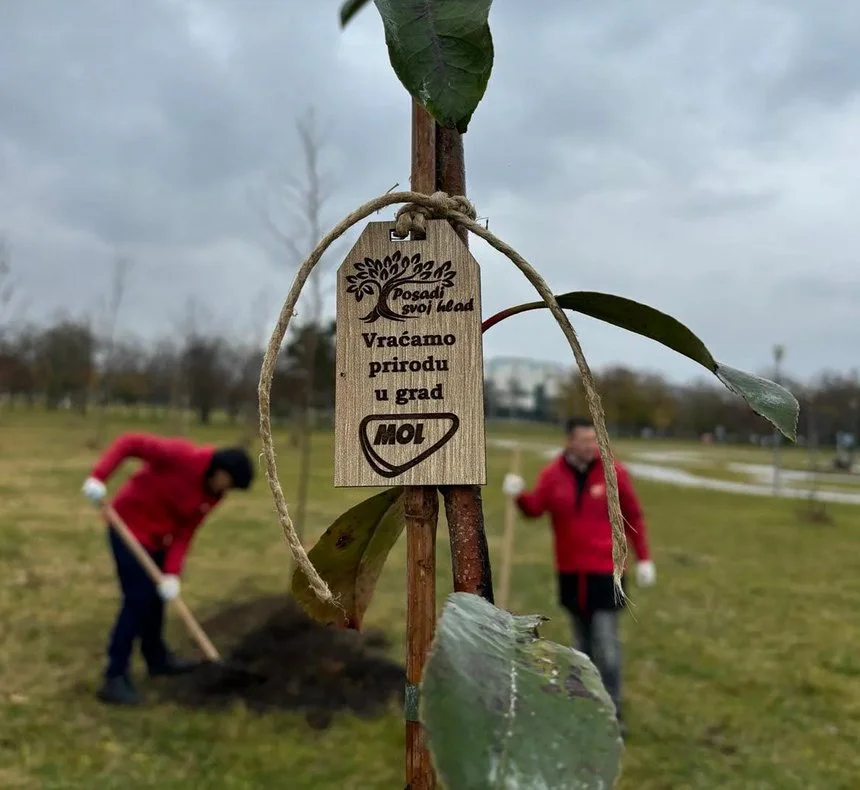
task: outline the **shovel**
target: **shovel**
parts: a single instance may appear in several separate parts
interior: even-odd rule
[[[193,639],[199,646],[208,661],[228,671],[237,681],[242,680],[249,682],[261,682],[266,679],[263,675],[242,667],[226,664],[217,649],[208,637],[182,598],[177,596],[172,603]],[[127,547],[134,555],[152,581],[158,587],[164,576],[154,560],[142,546],[112,506],[104,505],[103,512],[109,523]]]
[[[517,518],[517,506],[513,497],[508,497],[506,504],[501,564],[501,575],[497,598],[497,604],[499,608],[506,609],[508,602],[513,559],[514,535]],[[510,467],[510,473],[519,474],[520,468],[521,449],[518,444],[513,448]]]

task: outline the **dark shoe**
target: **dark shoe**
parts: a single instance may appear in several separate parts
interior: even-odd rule
[[[627,728],[621,713],[620,709],[617,709],[616,717],[619,728],[621,738],[626,741],[627,737]]]
[[[136,690],[129,677],[125,675],[111,676],[105,678],[103,683],[97,694],[98,698],[103,702],[109,704],[132,706],[140,704],[140,699]]]
[[[148,668],[150,677],[176,676],[192,672],[200,666],[201,662],[169,655],[162,664]]]

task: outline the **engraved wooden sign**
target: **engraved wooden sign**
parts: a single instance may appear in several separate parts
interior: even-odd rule
[[[394,222],[370,222],[338,271],[337,288],[335,455],[334,480],[335,487],[398,485],[485,485],[486,474],[480,284],[479,266],[446,220],[427,221],[425,240],[393,238]]]

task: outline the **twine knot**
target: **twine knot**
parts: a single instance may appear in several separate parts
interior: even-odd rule
[[[400,238],[406,238],[411,232],[422,235],[426,234],[426,220],[431,219],[456,219],[453,215],[463,215],[472,220],[476,220],[477,214],[474,207],[466,197],[461,195],[451,196],[444,192],[438,191],[428,196],[431,205],[421,205],[414,203],[405,204],[397,212],[395,223],[395,235]]]

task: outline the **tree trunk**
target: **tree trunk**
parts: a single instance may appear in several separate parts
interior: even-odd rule
[[[485,528],[480,487],[474,486],[451,486],[442,488],[451,546],[453,579],[455,591],[476,594],[493,603],[494,599],[491,566]],[[462,135],[454,129],[447,129],[436,126],[436,188],[451,195],[466,195],[465,163]],[[468,231],[460,226],[456,231],[464,243],[468,245]]]
[[[406,491],[405,510],[407,541],[407,628],[408,642],[406,664],[407,698],[406,745],[406,777],[408,790],[433,790],[436,786],[434,770],[426,741],[426,733],[416,716],[418,691],[427,657],[434,636],[435,626],[436,571],[436,535],[438,515],[438,491],[432,487],[408,487]]]
[[[407,551],[407,669],[406,774],[407,790],[436,790],[436,778],[426,740],[426,733],[414,714],[417,707],[415,700],[435,630],[436,614],[435,602],[436,582],[436,534],[438,515],[438,493],[436,487],[407,487],[405,495]],[[413,190],[426,193],[434,192],[436,159],[435,154],[435,121],[414,99],[412,105],[412,161],[411,186]]]
[[[300,452],[296,515],[294,525],[299,539],[303,540],[306,533],[307,504],[311,466],[313,426],[313,402],[318,344],[318,334],[319,328],[314,322],[311,332],[306,335],[307,342],[303,353],[305,373],[303,400],[300,411],[300,421],[299,440]]]

